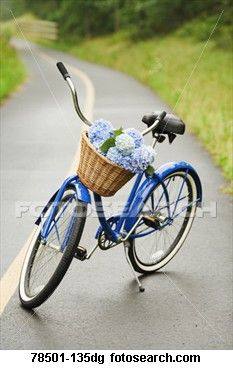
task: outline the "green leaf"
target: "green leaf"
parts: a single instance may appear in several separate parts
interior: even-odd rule
[[[155,170],[153,166],[149,165],[146,169],[146,171],[145,171],[148,176],[153,176]]]
[[[104,143],[100,146],[100,150],[104,153],[108,153],[106,152],[108,151],[110,147],[114,147],[115,145],[115,139],[116,138],[112,137],[110,139],[109,137],[106,141],[105,139]]]
[[[114,135],[114,139],[115,138],[123,133],[123,129],[121,126],[120,128],[113,131]]]

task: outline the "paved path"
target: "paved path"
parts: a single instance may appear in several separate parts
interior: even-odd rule
[[[98,251],[92,260],[82,263],[75,260],[61,285],[50,299],[38,309],[31,313],[25,311],[20,307],[16,291],[6,307],[2,317],[1,339],[3,349],[188,349],[232,349],[231,319],[232,305],[232,288],[231,211],[230,198],[219,191],[224,180],[206,152],[190,134],[176,139],[172,147],[165,143],[158,147],[158,164],[171,160],[189,160],[197,169],[203,182],[205,206],[205,217],[198,217],[184,246],[175,259],[161,272],[142,279],[146,289],[144,295],[139,293],[125,260],[121,246],[106,252]],[[95,90],[94,118],[104,117],[112,121],[116,127],[120,125],[142,129],[141,117],[144,113],[167,107],[154,93],[131,78],[118,72],[78,60],[63,53],[33,46],[30,52],[26,44],[18,41],[17,45],[29,71],[29,78],[22,88],[1,109],[1,155],[2,216],[1,220],[2,242],[2,274],[6,273],[21,249],[31,230],[34,216],[26,212],[22,218],[16,218],[19,202],[44,202],[59,185],[66,174],[77,147],[80,131],[80,123],[74,112],[69,92],[57,70],[41,52],[54,59],[63,61],[83,71],[92,80]],[[96,220],[89,218],[82,241],[85,246],[93,247]],[[74,76],[82,105],[86,104],[88,97],[83,79]],[[123,201],[127,188],[117,194],[117,201]]]

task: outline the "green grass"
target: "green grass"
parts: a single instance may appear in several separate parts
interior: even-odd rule
[[[26,71],[24,66],[17,54],[16,50],[10,46],[6,38],[4,37],[0,37],[1,54],[0,63],[0,103],[22,82],[26,76]]]
[[[197,136],[200,141],[211,154],[215,162],[221,169],[226,179],[232,181],[232,60],[230,50],[216,49],[215,43],[209,42],[203,52],[205,42],[196,40],[190,37],[181,37],[178,33],[165,37],[133,42],[126,37],[123,32],[115,35],[78,42],[75,46],[68,46],[61,43],[55,46],[67,51],[80,58],[112,67],[135,77],[150,87],[174,108],[177,114],[186,122],[188,130]]]

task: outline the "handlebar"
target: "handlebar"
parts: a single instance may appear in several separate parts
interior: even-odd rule
[[[156,128],[156,127],[161,120],[163,120],[166,115],[166,113],[164,110],[157,118],[153,124],[154,125],[152,125],[142,132],[142,134],[143,136],[147,134]]]
[[[69,77],[70,79],[70,76],[66,68],[62,62],[59,62],[55,65],[57,65],[57,67],[65,80]]]
[[[79,105],[77,93],[74,85],[66,68],[62,62],[58,62],[57,65],[57,67],[70,88],[75,108],[76,111],[81,120],[87,125],[90,126],[92,125],[90,121],[84,116],[81,110]]]
[[[57,67],[70,88],[73,99],[74,106],[77,113],[80,118],[86,125],[91,126],[92,124],[83,114],[81,110],[79,105],[77,93],[74,85],[66,68],[62,62],[57,62]],[[166,112],[164,110],[157,118],[153,124],[153,125],[146,129],[147,130],[141,131],[143,136],[154,130],[160,121],[166,116]]]

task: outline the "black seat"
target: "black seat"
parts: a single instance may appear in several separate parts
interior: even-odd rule
[[[178,117],[172,114],[168,113],[164,118],[163,120],[159,122],[158,126],[153,130],[153,134],[157,133],[160,134],[177,134],[181,135],[184,134],[185,130],[185,125],[183,121]],[[142,119],[143,122],[149,127],[154,123],[156,119],[160,114],[162,112],[155,112],[153,113],[144,115]]]

